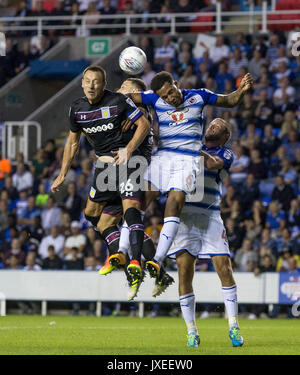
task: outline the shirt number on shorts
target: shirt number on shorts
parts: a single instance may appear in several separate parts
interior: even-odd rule
[[[126,185],[123,181],[120,185],[120,191],[122,195],[124,192],[128,192],[132,191],[134,187],[132,183],[131,184],[131,179],[128,179],[126,183]]]

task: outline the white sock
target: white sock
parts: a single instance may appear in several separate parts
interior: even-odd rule
[[[128,250],[130,246],[129,235],[130,234],[128,225],[127,225],[126,221],[124,221],[120,231],[119,247],[119,251],[125,253],[123,254],[127,254]]]
[[[194,293],[188,293],[190,294],[183,295],[179,297],[181,310],[182,311],[182,315],[185,321],[187,327],[188,333],[188,334],[193,333],[198,334],[198,331],[196,326],[195,317],[195,308],[196,306],[195,301],[195,297]]]
[[[238,312],[237,291],[237,287],[238,286],[234,285],[230,287],[222,287],[222,292],[225,306],[228,318],[229,327],[230,329],[233,327],[238,327]]]
[[[164,224],[161,230],[156,252],[155,256],[155,260],[159,263],[161,264],[165,257],[175,237],[179,227],[180,222],[180,218],[178,217],[167,217],[165,218],[164,219]]]

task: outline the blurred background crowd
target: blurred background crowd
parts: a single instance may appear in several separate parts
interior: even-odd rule
[[[204,54],[199,58],[194,58],[193,45],[181,38],[162,35],[160,45],[155,44],[150,35],[141,35],[139,47],[145,51],[148,61],[145,71],[141,76],[149,88],[154,73],[165,70],[171,73],[182,89],[205,88],[217,93],[226,94],[235,90],[246,73],[250,71],[255,81],[253,90],[246,94],[241,104],[231,109],[205,107],[204,116],[206,125],[216,117],[223,117],[232,125],[232,137],[230,144],[235,156],[229,176],[224,183],[221,212],[226,228],[234,271],[252,272],[258,275],[264,272],[294,272],[300,268],[300,191],[299,186],[300,152],[299,128],[300,114],[300,57],[292,56],[285,33],[279,32],[268,36],[236,34],[231,40],[219,35],[213,48],[207,48],[203,42]],[[49,139],[38,152],[32,161],[25,163],[23,155],[19,153],[17,164],[13,166],[8,159],[0,158],[0,268],[36,270],[45,269],[55,269],[96,271],[104,264],[107,253],[106,245],[99,235],[85,220],[83,212],[92,177],[94,155],[87,141],[83,138],[80,152],[67,176],[65,186],[54,198],[50,193],[50,184],[60,171],[64,146],[57,146],[55,140]],[[144,12],[149,11],[162,12],[171,9],[175,12],[193,11],[214,6],[214,1],[155,1],[121,1],[107,0],[95,2],[66,0],[60,3],[61,9],[53,8],[50,12],[72,12],[75,6],[79,13],[85,13],[92,7],[100,14],[114,14],[115,10],[126,12]],[[165,195],[148,207],[145,218],[145,230],[157,244],[163,221]],[[16,57],[17,46],[8,38],[8,61],[14,61],[16,65],[8,63],[14,75],[24,68],[29,60]],[[199,259],[195,269],[200,272],[214,271],[211,261]],[[50,46],[51,38],[44,35],[42,44],[36,53],[40,55]],[[257,317],[264,311],[253,306],[249,312],[252,317]],[[26,2],[15,14],[27,15]],[[176,269],[175,263],[167,261],[167,269]],[[30,51],[30,42],[25,42],[24,48]],[[228,2],[228,9],[235,2]],[[46,12],[38,9],[31,12]],[[25,51],[17,53],[23,56]],[[207,307],[206,314],[211,310]]]

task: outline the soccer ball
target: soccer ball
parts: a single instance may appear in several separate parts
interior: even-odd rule
[[[144,71],[146,63],[147,63],[147,59],[145,54],[144,51],[137,47],[132,46],[132,47],[125,48],[121,53],[119,57],[119,65],[122,70],[126,73],[130,75],[135,75],[139,74]]]

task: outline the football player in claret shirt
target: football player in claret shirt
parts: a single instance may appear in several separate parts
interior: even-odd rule
[[[140,155],[139,148],[150,130],[150,123],[143,114],[130,99],[119,93],[112,92],[106,89],[106,72],[101,66],[90,66],[83,71],[82,86],[85,95],[72,103],[70,110],[70,131],[65,145],[62,165],[60,173],[51,186],[51,192],[56,192],[64,182],[66,175],[79,148],[81,132],[85,134],[93,146],[97,159],[93,183],[91,187],[85,210],[85,215],[87,219],[97,226],[101,213],[106,205],[114,202],[121,196],[124,216],[130,230],[130,244],[132,252],[132,257],[127,270],[137,284],[142,277],[142,270],[140,265],[144,234],[144,229],[141,216],[141,198],[142,190],[129,181],[131,174],[137,169],[129,167],[128,162],[133,155]],[[127,118],[135,124],[136,129],[129,141],[123,135],[121,124]],[[115,185],[116,189],[111,188],[109,184],[99,183],[107,170],[112,171],[112,175],[116,177]],[[125,169],[121,166],[127,165]]]

